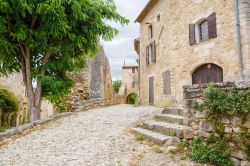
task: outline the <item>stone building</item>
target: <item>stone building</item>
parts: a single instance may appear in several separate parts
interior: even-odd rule
[[[120,89],[119,94],[124,96],[124,103],[129,103],[129,99],[130,95],[135,94],[139,95],[138,94],[139,89],[138,82],[138,66],[128,66],[124,64],[122,67],[122,84]]]
[[[200,84],[214,82],[218,82],[233,81],[250,78],[250,0],[237,0],[188,0],[182,1],[160,0],[150,0],[136,20],[140,25],[140,38],[135,40],[135,49],[139,55],[139,68],[140,100],[141,104],[152,104],[160,106],[181,105],[183,96],[183,85]]]

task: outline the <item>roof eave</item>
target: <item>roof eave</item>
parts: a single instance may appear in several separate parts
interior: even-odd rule
[[[144,19],[147,14],[148,10],[151,10],[154,6],[159,0],[150,0],[143,9],[141,13],[139,15],[134,22],[137,23],[135,22],[141,23],[143,19]]]

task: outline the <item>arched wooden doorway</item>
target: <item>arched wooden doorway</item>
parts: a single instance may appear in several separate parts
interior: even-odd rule
[[[211,64],[205,64],[199,67],[193,72],[192,77],[192,84],[199,84],[210,83],[214,83],[223,82],[223,69],[219,66],[215,64],[209,63]]]

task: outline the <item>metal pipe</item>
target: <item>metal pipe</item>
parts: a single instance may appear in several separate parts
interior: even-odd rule
[[[237,39],[238,55],[239,60],[240,74],[240,78],[242,81],[244,76],[243,73],[243,58],[242,53],[241,40],[241,36],[240,23],[239,8],[239,0],[236,0],[236,19],[237,35]]]

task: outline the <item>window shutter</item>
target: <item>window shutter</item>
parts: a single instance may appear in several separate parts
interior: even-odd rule
[[[153,63],[156,63],[156,45],[154,40],[153,45]]]
[[[216,13],[215,12],[209,16],[208,19],[208,30],[209,38],[216,38],[217,36],[217,24],[216,17]]]
[[[195,33],[195,24],[190,24],[189,27],[189,41],[190,45],[192,45],[196,44]]]
[[[163,73],[163,93],[166,94],[171,94],[171,84],[170,71],[167,71]]]
[[[146,64],[149,65],[149,46],[147,46],[146,49]]]

